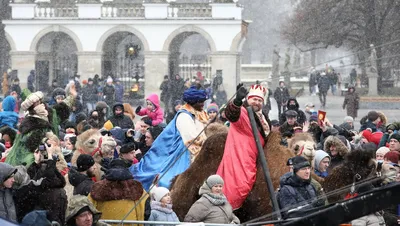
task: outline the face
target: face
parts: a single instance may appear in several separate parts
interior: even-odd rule
[[[208,115],[210,120],[214,119],[217,115],[217,112],[213,111],[209,112]]]
[[[276,125],[272,126],[272,127],[271,131],[275,132],[279,132],[280,130],[280,126],[279,125]]]
[[[13,174],[12,176],[10,176],[7,180],[3,182],[3,186],[6,188],[12,188],[13,185],[15,181],[14,178]]]
[[[399,151],[400,149],[400,144],[398,140],[394,139],[390,139],[389,147],[390,151]]]
[[[195,110],[198,111],[203,111],[204,107],[204,101],[199,101],[201,102],[198,102],[193,105],[192,105]]]
[[[147,105],[147,109],[151,111],[154,109],[153,104],[149,101],[146,102]]]
[[[304,167],[300,169],[296,172],[296,174],[297,176],[304,180],[309,180],[310,178],[311,171],[311,167]]]
[[[11,142],[11,139],[9,135],[7,134],[5,134],[1,137],[3,138],[5,142]]]
[[[136,157],[135,150],[133,150],[127,153],[123,153],[123,154],[121,153],[120,157],[123,159],[129,160],[131,161]]]
[[[178,104],[180,105],[176,105],[175,108],[175,110],[178,111],[181,109],[182,105]]]
[[[336,151],[336,146],[332,145],[331,145],[329,149],[331,154],[331,156],[336,156],[338,153],[337,149]]]
[[[281,86],[279,87],[284,87],[285,84],[282,82],[278,84]]]
[[[163,204],[171,204],[172,203],[172,199],[171,198],[170,193],[168,193],[159,201]]]
[[[91,85],[93,84],[93,81],[89,81],[88,84]]]
[[[140,126],[140,131],[142,134],[146,134],[147,130],[149,127],[150,126],[145,123],[143,121]]]
[[[93,222],[93,215],[90,211],[86,211],[80,214],[81,215],[76,216],[75,221],[76,225],[79,226],[92,226]]]
[[[324,157],[326,158],[322,159],[319,165],[319,169],[317,169],[321,172],[325,172],[329,166],[330,162],[328,157]]]
[[[153,137],[152,136],[149,131],[146,131],[145,136],[145,142],[147,147],[150,147],[154,141]]]
[[[253,97],[247,100],[248,104],[252,107],[253,111],[257,112],[261,110],[263,102],[263,99],[258,97]]]
[[[68,150],[73,150],[74,148],[74,146],[69,140],[65,142],[65,148]]]
[[[92,112],[92,113],[91,117],[95,119],[99,118],[98,117],[98,113],[99,112],[96,111]]]
[[[287,123],[290,125],[294,125],[296,123],[297,119],[296,117],[287,117]]]
[[[376,160],[384,160],[384,155],[381,153],[377,153],[376,156]]]
[[[222,194],[222,190],[223,186],[222,184],[218,184],[214,186],[213,186],[211,190],[212,193],[215,194]]]
[[[57,97],[56,100],[57,103],[59,103],[63,102],[63,98],[61,97]]]
[[[122,113],[122,108],[118,107],[116,107],[115,110],[115,114],[118,115],[122,114],[123,112]]]
[[[94,165],[87,170],[87,174],[89,178],[90,177],[91,179],[91,177],[95,177],[95,172],[97,168],[95,163]]]

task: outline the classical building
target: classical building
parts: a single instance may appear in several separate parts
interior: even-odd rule
[[[27,77],[32,69],[36,69],[38,89],[46,89],[53,79],[64,85],[75,74],[81,75],[81,81],[97,74],[101,77],[111,76],[122,81],[126,88],[139,81],[146,93],[159,92],[159,87],[165,75],[180,74],[186,79],[200,74],[209,79],[221,71],[224,78],[224,87],[230,97],[235,91],[236,84],[240,81],[240,69],[241,51],[247,31],[247,23],[242,20],[242,8],[231,0],[219,1],[202,1],[195,3],[182,3],[178,1],[150,0],[141,1],[133,0],[85,0],[37,0],[33,3],[29,0],[15,0],[10,4],[12,12],[10,20],[4,20],[6,37],[10,47],[11,68],[17,70],[22,86],[26,85]]]

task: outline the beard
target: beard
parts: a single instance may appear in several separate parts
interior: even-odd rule
[[[261,106],[257,105],[251,105],[252,108],[254,112],[257,112],[261,110]]]

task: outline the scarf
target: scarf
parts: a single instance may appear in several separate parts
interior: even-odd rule
[[[186,104],[181,107],[182,110],[185,110],[189,112],[195,116],[195,118],[204,124],[207,124],[209,119],[209,118],[206,112],[204,111],[198,111],[194,109],[191,105],[187,104]]]
[[[226,195],[220,194],[222,195],[210,193],[205,193],[207,194],[203,194],[203,198],[204,197],[210,201],[213,205],[218,206],[224,205],[227,201],[226,197],[224,196]]]
[[[37,105],[34,109],[35,113],[36,114],[31,116],[36,117],[44,120],[48,122],[49,121],[48,118],[48,111],[46,109],[44,104],[41,104]]]
[[[261,110],[257,112],[256,113],[256,114],[258,117],[263,129],[266,136],[270,133],[270,129],[268,124],[264,116],[263,115]]]
[[[172,206],[172,204],[167,204],[166,207],[163,207],[161,203],[162,202],[158,202],[153,200],[151,202],[151,210],[157,210],[164,213],[169,214],[173,213]]]

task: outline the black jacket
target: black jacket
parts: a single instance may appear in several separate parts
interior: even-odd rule
[[[123,105],[124,104],[118,103],[113,106],[113,113],[114,115],[109,118],[108,120],[110,120],[113,125],[113,127],[119,127],[123,129],[129,129],[133,128],[133,122],[128,116],[124,115],[124,109]],[[115,114],[115,109],[117,107],[121,107],[122,109],[122,113],[118,115]]]
[[[316,207],[323,206],[324,204],[323,202],[318,200],[316,191],[315,187],[311,184],[311,180],[306,181],[301,179],[295,173],[289,172],[280,177],[280,189],[277,197],[279,205],[281,209],[285,209],[284,214],[284,218],[293,217],[297,217],[301,216],[305,212]],[[288,213],[288,210],[296,208],[300,206],[305,206],[298,210]]]
[[[274,93],[274,97],[277,102],[279,103],[283,103],[287,102],[290,97],[290,96],[288,88],[285,87],[281,89],[280,87],[277,87]]]
[[[73,195],[81,195],[88,196],[91,190],[91,188],[94,183],[94,181],[86,175],[78,172],[75,167],[71,167],[69,172],[68,175],[69,182],[74,186]]]
[[[285,115],[288,110],[293,110],[297,112],[297,121],[300,125],[304,124],[307,120],[307,118],[305,114],[302,110],[299,109],[299,104],[296,98],[289,98],[287,101],[287,110],[283,112],[280,116],[279,121],[280,119],[280,124],[284,124],[282,123],[286,122],[286,115]],[[295,101],[295,107],[290,106],[289,104],[291,100]]]
[[[82,97],[84,102],[97,102],[98,99],[97,94],[97,88],[94,84],[90,85],[88,83],[82,90]]]

